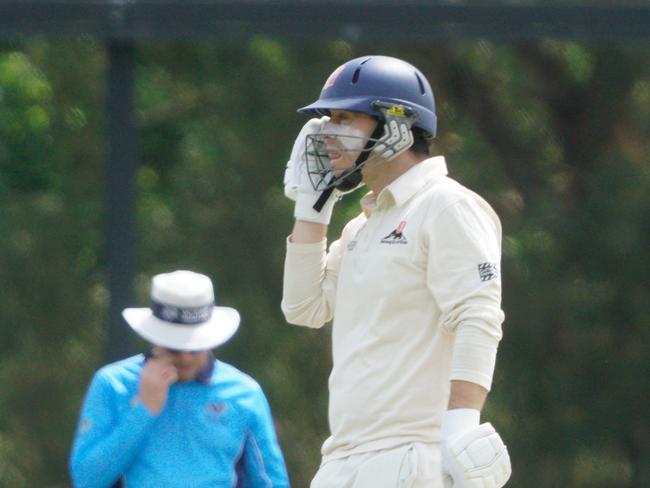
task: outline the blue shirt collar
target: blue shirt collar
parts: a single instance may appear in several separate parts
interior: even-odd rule
[[[216,359],[213,353],[214,352],[210,352],[206,365],[200,370],[195,378],[197,382],[204,384],[209,384],[211,380],[216,364]]]

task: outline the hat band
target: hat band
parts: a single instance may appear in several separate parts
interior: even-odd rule
[[[150,307],[154,316],[164,321],[181,324],[195,324],[208,321],[211,317],[214,305],[212,303],[204,306],[194,307],[178,307],[162,303],[151,299]]]

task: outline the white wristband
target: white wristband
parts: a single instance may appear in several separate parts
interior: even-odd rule
[[[480,420],[480,411],[472,408],[460,408],[448,410],[444,413],[442,424],[442,439],[447,440],[454,435],[471,430],[479,426]]]

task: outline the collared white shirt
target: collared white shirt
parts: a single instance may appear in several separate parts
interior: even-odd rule
[[[325,243],[299,244],[288,242],[282,307],[288,322],[318,328],[333,318],[332,344],[333,366],[329,381],[329,417],[331,433],[322,450],[325,459],[342,457],[355,453],[393,447],[410,442],[438,442],[441,417],[447,407],[450,379],[470,381],[489,389],[502,324],[500,265],[501,229],[498,217],[482,198],[448,177],[444,157],[434,157],[419,163],[394,181],[376,196],[370,192],[362,198],[363,213],[348,223],[337,241],[333,242],[327,253]]]

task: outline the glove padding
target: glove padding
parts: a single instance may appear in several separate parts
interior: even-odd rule
[[[295,219],[328,225],[330,221],[334,204],[339,198],[339,190],[334,190],[320,211],[316,211],[313,206],[319,198],[322,192],[315,190],[309,178],[307,157],[305,148],[308,135],[322,132],[323,125],[329,121],[329,117],[324,116],[319,119],[315,118],[310,119],[303,127],[295,141],[284,173],[284,192],[286,197],[295,201],[294,214]]]
[[[442,452],[443,470],[449,474],[453,480],[453,485],[447,479],[445,486],[451,486],[455,488],[502,488],[511,476],[511,464],[507,449],[501,438],[490,423],[484,423],[479,426],[467,431],[453,435],[442,443]]]

